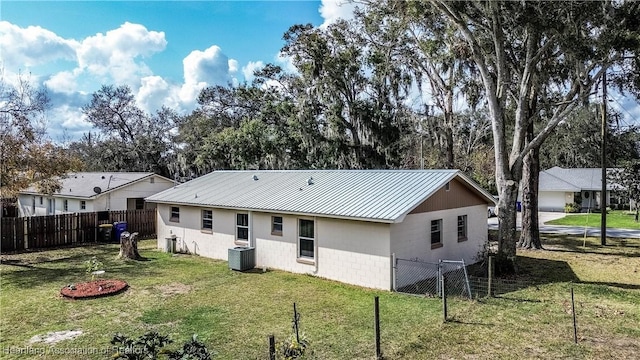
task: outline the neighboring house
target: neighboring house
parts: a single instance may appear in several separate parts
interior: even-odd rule
[[[565,204],[575,203],[585,211],[589,209],[600,209],[601,205],[601,200],[602,172],[601,168],[579,168],[567,169],[558,167],[554,167],[540,172],[538,191],[539,211],[564,211]],[[605,196],[606,206],[617,200],[611,196],[611,191],[616,189],[615,185],[608,183]]]
[[[298,273],[306,273],[343,282],[373,288],[392,289],[392,254],[399,258],[436,262],[440,259],[464,260],[468,263],[474,263],[487,241],[487,204],[495,204],[492,196],[458,170],[293,170],[289,171],[216,171],[149,197],[146,201],[157,203],[158,248],[165,248],[166,238],[176,236],[178,250],[222,260],[228,260],[228,249],[238,246],[254,247],[256,268],[272,268]]]
[[[91,212],[113,210],[126,210],[143,209],[156,206],[153,204],[145,203],[144,198],[174,186],[174,181],[153,173],[111,172],[79,172],[69,174],[60,180],[61,187],[59,191],[50,195],[39,193],[34,186],[20,192],[18,198],[18,205],[20,216],[35,216],[82,212]]]

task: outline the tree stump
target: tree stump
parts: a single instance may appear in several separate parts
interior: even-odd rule
[[[132,234],[128,232],[123,232],[120,237],[120,252],[117,258],[124,259],[141,260],[142,258],[139,253],[137,247],[137,239],[138,233],[136,232]]]

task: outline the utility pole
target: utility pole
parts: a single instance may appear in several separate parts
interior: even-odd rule
[[[602,144],[601,147],[601,179],[601,197],[600,201],[601,219],[601,245],[606,247],[606,221],[607,195],[606,191],[607,177],[606,150],[607,124],[607,101],[606,78],[606,71],[605,71],[602,78],[603,86],[602,120],[601,129]]]

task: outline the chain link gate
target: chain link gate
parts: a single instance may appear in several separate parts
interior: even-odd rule
[[[416,259],[404,259],[396,258],[394,254],[393,259],[393,290],[398,292],[410,294],[433,296],[441,296],[441,284],[440,280],[444,275],[446,279],[446,287],[447,295],[451,295],[472,298],[469,280],[464,260],[441,260],[437,263],[432,263],[426,262]]]

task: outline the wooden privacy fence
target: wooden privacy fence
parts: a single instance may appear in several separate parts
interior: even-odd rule
[[[154,237],[156,233],[156,209],[134,210],[67,214],[46,216],[39,216],[19,218],[2,218],[0,230],[1,241],[0,246],[0,252],[17,251],[28,249],[35,249],[96,242],[100,239],[97,228],[101,224],[110,224],[123,221],[127,222],[127,232],[138,232],[141,239]]]

